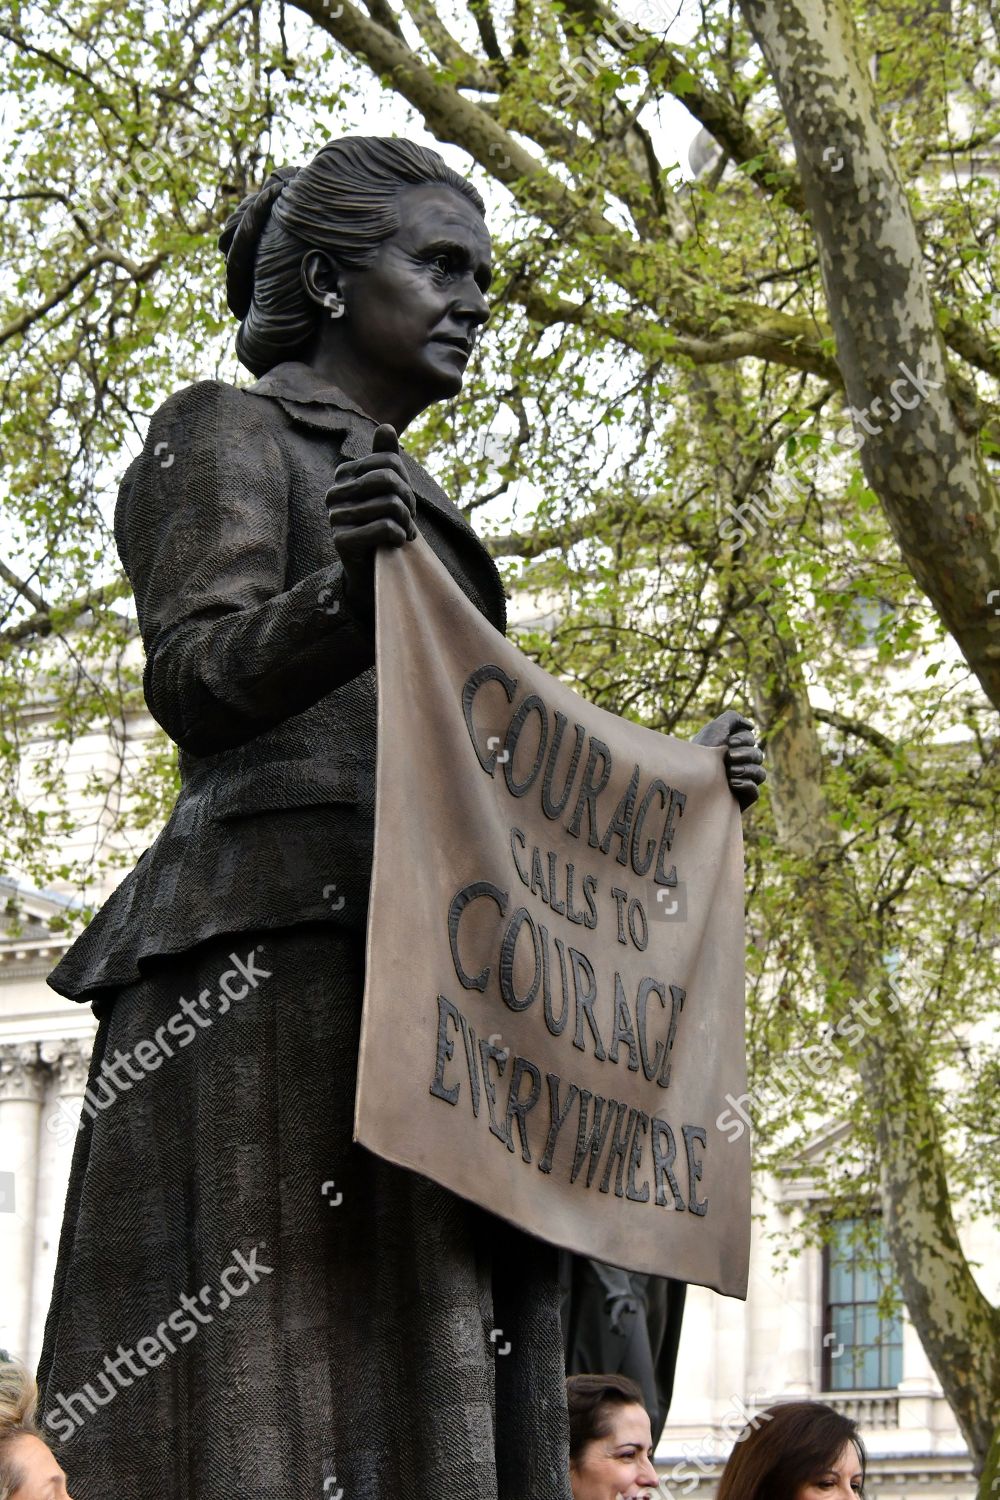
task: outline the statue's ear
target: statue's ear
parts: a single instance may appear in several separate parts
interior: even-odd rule
[[[331,299],[342,300],[341,272],[335,260],[325,252],[317,249],[309,249],[303,257],[300,269],[301,284],[306,294],[313,303],[328,308],[331,304]]]

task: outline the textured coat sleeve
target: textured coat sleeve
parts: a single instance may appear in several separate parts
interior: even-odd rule
[[[252,417],[244,394],[221,383],[208,382],[190,387],[168,400],[153,417],[145,446],[122,485],[116,517],[116,539],[134,590],[147,657],[143,688],[151,713],[182,749],[203,756],[237,746],[303,710],[374,664],[372,628],[353,622],[344,599],[344,574],[338,561],[287,588],[289,470],[267,403],[254,400]]]

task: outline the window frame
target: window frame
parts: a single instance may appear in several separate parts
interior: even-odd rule
[[[903,1326],[901,1308],[888,1318],[878,1314],[878,1338],[875,1344],[850,1343],[844,1350],[878,1349],[880,1374],[885,1361],[892,1361],[892,1349],[899,1348],[899,1374],[895,1384],[859,1384],[860,1377],[853,1374],[854,1360],[851,1360],[851,1385],[834,1386],[834,1345],[840,1342],[840,1335],[834,1332],[834,1309],[853,1308],[852,1327],[857,1330],[857,1310],[863,1308],[878,1309],[878,1300],[831,1301],[834,1252],[843,1248],[838,1242],[840,1232],[847,1230],[853,1238],[849,1240],[852,1294],[857,1291],[856,1281],[858,1253],[869,1254],[858,1234],[858,1225],[878,1225],[878,1252],[869,1269],[879,1286],[890,1286],[892,1281],[892,1266],[885,1243],[885,1231],[880,1214],[855,1213],[828,1220],[822,1250],[822,1319],[821,1374],[823,1392],[839,1397],[882,1391],[897,1391],[902,1381]],[[886,1327],[891,1331],[898,1331],[898,1338],[884,1338]]]

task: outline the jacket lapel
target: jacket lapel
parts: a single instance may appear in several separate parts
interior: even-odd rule
[[[295,425],[338,436],[341,453],[350,460],[371,454],[373,434],[378,424],[336,386],[319,384],[306,365],[287,364],[277,367],[247,389],[248,393],[275,399]],[[495,586],[498,618],[506,622],[506,597],[498,570],[491,553],[460,511],[423,467],[401,445],[401,453],[411,486],[416,496],[474,543],[486,560]]]

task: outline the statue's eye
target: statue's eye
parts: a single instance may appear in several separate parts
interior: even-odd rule
[[[436,270],[443,274],[448,274],[452,268],[453,261],[453,257],[450,252],[443,251],[432,256],[429,263]]]

